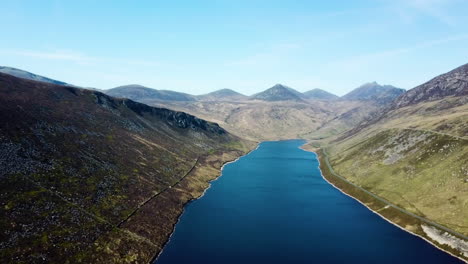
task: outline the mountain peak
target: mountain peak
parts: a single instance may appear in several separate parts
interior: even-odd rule
[[[309,91],[303,93],[308,99],[327,100],[331,100],[340,98],[337,95],[330,93],[322,89],[316,88]]]
[[[197,96],[197,99],[204,101],[239,101],[244,100],[248,97],[231,89],[225,88],[218,90],[202,95]]]
[[[266,101],[284,101],[293,100],[298,101],[302,100],[303,96],[301,93],[287,86],[281,84],[277,84],[262,92],[256,94],[251,97],[251,99],[254,99]]]
[[[395,87],[391,85],[381,85],[374,81],[372,82],[366,83],[353,90],[342,97],[343,99],[352,100],[370,100],[377,101],[382,103],[386,103],[390,102],[400,95],[406,91],[400,88]]]

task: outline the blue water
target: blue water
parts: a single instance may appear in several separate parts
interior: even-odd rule
[[[222,175],[212,186],[203,197],[187,205],[173,235],[156,262],[157,264],[174,263],[211,263],[215,264],[234,263],[390,263],[462,263],[459,260],[435,248],[421,239],[399,229],[381,218],[353,199],[344,195],[326,182],[320,175],[316,155],[297,148],[305,142],[298,140],[267,142],[262,143],[259,148],[236,162],[226,165],[222,171]]]

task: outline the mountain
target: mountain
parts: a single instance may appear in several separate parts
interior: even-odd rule
[[[289,87],[285,86],[281,84],[277,84],[272,87],[264,91],[251,96],[251,99],[257,100],[268,101],[275,101],[302,100],[303,95],[299,92]]]
[[[130,85],[121,86],[103,91],[108,95],[116,97],[132,99],[133,100],[142,102],[155,100],[166,101],[194,101],[195,97],[191,95],[183,93],[173,91],[165,90],[158,90],[146,87],[139,85],[134,84]]]
[[[187,202],[200,196],[209,185],[209,181],[217,177],[223,164],[246,153],[253,145],[230,134],[216,124],[198,118],[188,114],[149,106],[126,99],[114,98],[101,92],[28,80],[0,73],[0,238],[0,262],[5,263],[126,263],[148,263],[162,249]]]
[[[468,199],[468,133],[468,95],[467,64],[411,89],[397,98],[389,105],[382,108],[367,120],[363,121],[353,129],[321,144],[326,144],[330,164],[334,172],[367,191],[391,202],[407,211],[452,230],[450,234],[436,226],[430,225],[437,232],[427,232],[427,223],[388,207],[364,193],[357,192],[354,186],[344,184],[343,180],[328,178],[347,192],[351,192],[368,206],[401,227],[424,238],[466,260],[468,256],[468,248],[459,246],[468,243],[463,236],[468,236],[468,211],[465,206]],[[450,237],[451,245],[442,245],[447,237]],[[322,165],[327,162],[322,151],[321,157]]]
[[[239,101],[246,100],[248,97],[242,94],[230,89],[222,89],[206,94],[195,97],[199,100],[204,101]]]
[[[429,81],[408,91],[398,98],[394,103],[394,108],[398,108],[425,101],[434,101],[449,96],[468,96],[468,64],[465,64],[449,72],[436,77]]]
[[[0,72],[3,73],[15,76],[16,77],[26,79],[43,82],[60,85],[74,86],[63,82],[52,79],[38,75],[22,70],[10,67],[2,66],[0,66]]]
[[[390,85],[381,85],[376,82],[370,82],[372,83],[367,83],[355,89],[340,98],[347,100],[371,100],[386,103],[390,102],[397,97],[405,92],[405,90],[400,88],[395,87]]]
[[[331,100],[338,99],[339,97],[333,94],[321,89],[316,88],[316,89],[311,90],[303,93],[304,96],[309,99],[326,100]]]

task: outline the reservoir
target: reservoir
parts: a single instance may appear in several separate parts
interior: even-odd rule
[[[258,149],[232,163],[225,166],[219,179],[214,181],[203,197],[188,204],[177,225],[175,231],[156,262],[157,264],[192,263],[320,263],[463,263],[445,252],[437,249],[423,240],[404,231],[389,223],[353,199],[343,194],[325,181],[321,176],[316,155],[298,148],[305,142],[301,140],[262,142]]]

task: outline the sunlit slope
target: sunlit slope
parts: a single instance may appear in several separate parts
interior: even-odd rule
[[[410,211],[462,233],[468,234],[468,101],[467,66],[466,65],[440,76],[402,95],[383,112],[371,120],[361,124],[330,144],[328,148],[331,155],[331,163],[336,172],[364,188],[401,206]]]

